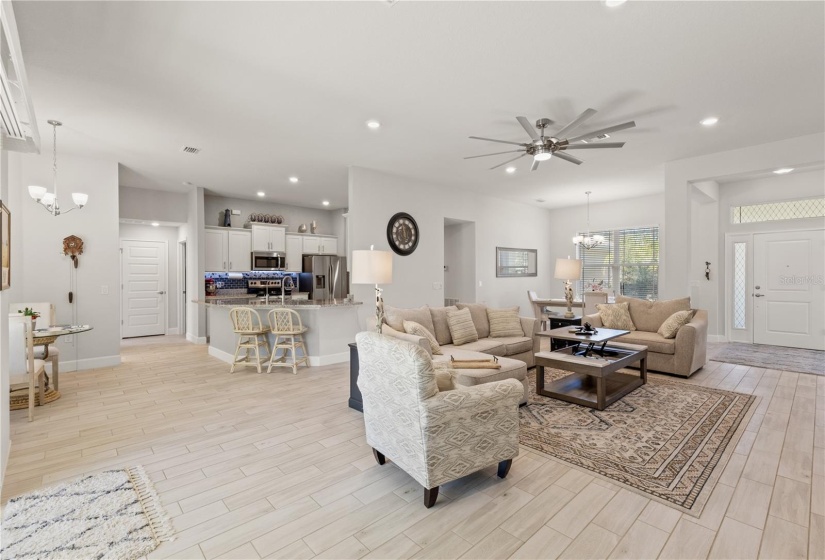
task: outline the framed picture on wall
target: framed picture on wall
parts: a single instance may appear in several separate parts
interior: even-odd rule
[[[496,247],[496,277],[537,277],[537,249],[530,249]]]
[[[10,260],[11,256],[10,237],[10,212],[6,206],[0,200],[0,253],[1,275],[0,290],[9,288],[11,275]]]

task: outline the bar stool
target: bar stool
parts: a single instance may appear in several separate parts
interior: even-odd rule
[[[232,322],[234,331],[238,336],[237,344],[230,373],[234,373],[236,364],[251,365],[250,349],[255,351],[255,362],[258,373],[262,373],[260,350],[261,345],[265,348],[267,353],[263,360],[264,363],[271,355],[267,334],[269,329],[263,326],[260,316],[256,310],[244,307],[230,309],[230,318]],[[241,349],[245,349],[245,357],[238,359]]]
[[[290,309],[273,309],[268,314],[268,319],[271,331],[275,337],[272,356],[267,370],[268,374],[273,366],[283,366],[292,368],[293,374],[297,374],[297,366],[302,363],[308,366],[308,357],[302,334],[308,330],[303,326],[299,313]],[[296,349],[302,349],[302,358],[297,356]],[[280,349],[284,353],[276,359],[275,354]],[[288,352],[291,356],[291,361],[287,361]]]

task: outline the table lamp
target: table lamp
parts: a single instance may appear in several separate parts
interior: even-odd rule
[[[379,284],[390,284],[392,280],[392,253],[388,251],[374,251],[371,246],[370,250],[353,250],[352,255],[352,284],[375,284],[375,292],[377,332],[381,334],[384,315],[383,310],[383,301]]]
[[[556,260],[555,271],[554,277],[557,279],[565,280],[565,299],[567,303],[567,310],[564,316],[566,318],[573,318],[574,314],[572,310],[573,297],[572,280],[579,280],[581,277],[582,261],[578,259],[573,259],[569,258],[560,258]]]

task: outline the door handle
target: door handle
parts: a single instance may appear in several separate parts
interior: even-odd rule
[[[166,293],[165,291],[158,291],[157,293],[162,295]]]
[[[765,295],[764,294],[760,294],[756,293],[752,295],[755,297],[765,297]]]
[[[229,269],[233,268],[232,267],[232,263],[230,260],[229,265]]]

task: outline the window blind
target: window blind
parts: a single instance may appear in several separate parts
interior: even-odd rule
[[[658,298],[659,236],[658,226],[607,231],[591,232],[605,237],[605,243],[589,249],[577,245],[577,258],[582,260],[582,279],[575,285],[578,295],[591,289],[593,285],[601,283],[602,290],[639,298]]]

